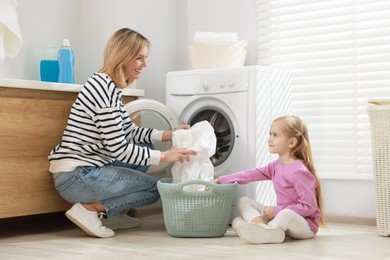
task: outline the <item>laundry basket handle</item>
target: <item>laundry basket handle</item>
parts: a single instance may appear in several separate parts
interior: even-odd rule
[[[219,184],[216,184],[212,182],[207,181],[198,179],[194,179],[196,180],[189,180],[179,183],[178,186],[182,189],[186,186],[193,185],[197,185],[195,184],[207,186],[211,188],[215,187]]]

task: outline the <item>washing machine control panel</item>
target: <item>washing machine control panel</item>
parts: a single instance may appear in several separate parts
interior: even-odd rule
[[[201,85],[198,94],[226,93],[235,92],[246,91],[248,88],[248,70],[237,70],[235,71],[215,73],[205,73],[201,74],[201,79],[200,83]]]

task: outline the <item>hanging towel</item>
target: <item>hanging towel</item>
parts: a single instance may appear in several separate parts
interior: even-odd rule
[[[190,156],[190,160],[182,163],[177,162],[173,164],[171,172],[172,174],[173,183],[180,183],[189,180],[194,180],[199,179],[207,181],[211,181],[214,177],[214,168],[212,163],[210,157],[214,155],[216,150],[216,137],[213,128],[207,120],[196,123],[188,130],[178,130],[173,133],[172,143],[173,147],[178,147],[187,148],[196,151],[198,155]],[[205,185],[195,185],[184,186],[183,190],[205,190]]]
[[[6,55],[9,58],[14,58],[19,52],[22,46],[23,41],[18,23],[18,18],[16,12],[17,3],[16,0],[0,0],[0,61],[4,59]]]

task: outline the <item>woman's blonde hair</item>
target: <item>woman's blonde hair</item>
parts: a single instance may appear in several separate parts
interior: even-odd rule
[[[98,71],[109,75],[115,83],[117,87],[124,88],[131,84],[133,81],[126,78],[124,72],[124,68],[125,64],[131,60],[136,58],[137,56],[145,46],[150,47],[150,41],[139,33],[131,29],[127,28],[123,28],[118,30],[111,36],[106,45],[104,51],[103,67]]]
[[[316,191],[316,195],[317,203],[320,209],[321,214],[320,223],[321,227],[325,227],[325,220],[324,216],[323,203],[321,191],[321,186],[313,163],[311,147],[307,128],[306,124],[303,120],[296,116],[289,115],[287,116],[283,116],[275,119],[274,122],[279,122],[282,124],[282,128],[289,138],[295,138],[297,142],[296,143],[291,152],[291,155],[296,159],[302,160],[308,169],[314,176],[316,180],[317,184]]]

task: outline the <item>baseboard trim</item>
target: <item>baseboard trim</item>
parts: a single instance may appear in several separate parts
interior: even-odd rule
[[[326,222],[331,223],[350,224],[357,225],[361,225],[376,226],[376,219],[374,218],[369,218],[359,217],[349,216],[331,215],[327,215],[326,218]]]
[[[376,219],[374,218],[368,218],[351,216],[337,215],[327,215],[326,217],[326,221],[327,223],[331,223],[348,224],[357,225],[376,226]],[[162,209],[162,205],[160,204],[148,206],[134,209],[131,209],[128,214],[133,217],[141,217],[158,214],[162,214],[163,210]]]
[[[161,214],[163,213],[161,205],[156,205],[152,206],[149,206],[132,209],[129,210],[128,215],[139,218],[139,217],[143,217],[151,215]]]

